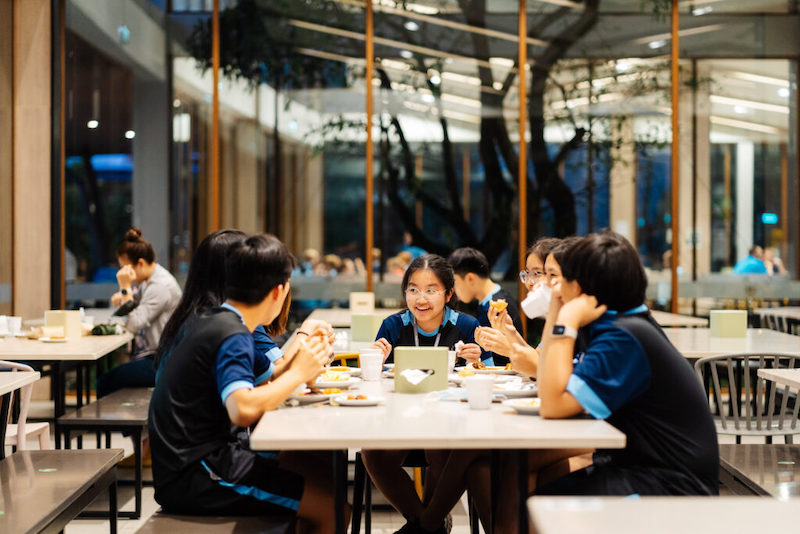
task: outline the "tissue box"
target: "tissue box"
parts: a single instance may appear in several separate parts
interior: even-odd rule
[[[384,314],[370,313],[365,313],[361,314],[351,314],[351,341],[374,341],[382,322],[385,317]]]
[[[372,313],[375,308],[375,297],[373,292],[351,292],[349,296],[349,306],[351,313],[361,314],[364,313]]]
[[[448,347],[395,347],[394,351],[395,369],[394,384],[396,393],[427,393],[433,391],[447,390],[448,372]],[[403,371],[410,370],[420,370],[432,373],[417,384],[412,384],[404,378]]]
[[[746,337],[747,325],[747,312],[743,310],[710,310],[710,333],[711,337],[727,337],[742,338]]]
[[[71,339],[80,339],[82,332],[81,315],[80,311],[74,310],[51,310],[45,312],[45,327],[62,327],[64,336]]]

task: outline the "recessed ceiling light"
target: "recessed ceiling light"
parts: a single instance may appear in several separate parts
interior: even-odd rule
[[[704,6],[706,7],[696,8],[692,10],[692,15],[695,16],[700,16],[706,14],[707,14],[713,11],[713,7],[711,6]]]
[[[744,106],[738,105],[733,106],[733,111],[738,114],[743,114],[747,113],[747,108]]]
[[[651,49],[656,49],[664,47],[666,44],[666,40],[655,40],[657,41],[652,41],[648,43],[648,47]]]
[[[782,87],[777,90],[779,96],[785,98],[789,97],[790,96],[790,92],[789,88]]]
[[[431,94],[427,93],[423,93],[421,96],[421,100],[424,102],[428,103],[432,103],[435,101],[435,97]]]
[[[407,50],[401,50],[400,52],[400,56],[406,59],[410,59],[413,58],[413,54],[411,51]]]
[[[87,127],[90,129],[95,129],[99,126],[99,122],[96,120],[89,120],[87,123]]]
[[[133,139],[135,136],[135,131],[133,130],[127,130],[125,133],[125,138],[128,139]]]
[[[419,29],[419,25],[416,22],[412,21],[407,21],[404,25],[405,28],[410,31],[416,31]]]
[[[441,82],[441,77],[438,75],[432,75],[430,78],[430,82],[435,85],[439,85]]]

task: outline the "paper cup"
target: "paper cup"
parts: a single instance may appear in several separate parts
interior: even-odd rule
[[[464,379],[464,386],[466,389],[468,402],[471,409],[482,410],[489,409],[492,401],[494,380],[490,375],[477,375]]]
[[[359,350],[359,357],[362,374],[362,379],[365,381],[378,381],[381,377],[383,365],[383,352],[379,349],[369,348]]]
[[[453,373],[454,371],[456,360],[457,351],[453,350],[449,350],[448,353],[448,373]]]

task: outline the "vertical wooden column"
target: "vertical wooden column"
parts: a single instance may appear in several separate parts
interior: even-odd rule
[[[52,135],[51,98],[52,85],[51,72],[52,0],[15,0],[13,7],[13,185],[13,313],[28,318],[40,317],[51,305],[51,254],[50,245],[51,225],[51,145],[49,141]]]
[[[213,74],[212,125],[211,162],[211,211],[210,230],[215,231],[220,228],[219,198],[220,182],[220,168],[219,93],[220,46],[219,0],[214,0],[212,16],[212,70]]]
[[[366,72],[365,82],[366,86],[366,192],[365,196],[366,236],[365,252],[366,274],[366,292],[373,292],[373,267],[372,254],[374,239],[373,214],[373,198],[374,176],[372,126],[373,104],[373,88],[372,84],[374,61],[373,5],[371,0],[367,0],[365,4],[366,10],[366,42],[365,46]],[[386,250],[381,252],[385,254]]]
[[[672,255],[671,276],[671,291],[672,313],[678,313],[679,284],[677,271],[679,263],[679,187],[680,182],[679,135],[679,90],[680,86],[679,71],[679,17],[678,0],[672,0],[672,40],[671,55],[672,73],[671,77],[672,89],[671,99],[672,103],[672,142],[671,165],[671,202]]]
[[[0,195],[0,315],[12,315],[13,253],[13,111],[14,107],[12,82],[13,78],[13,0],[0,0],[0,78],[4,81],[0,82],[0,190],[5,193]]]
[[[518,26],[518,59],[519,73],[518,77],[519,107],[519,143],[518,174],[519,216],[519,230],[518,253],[520,270],[525,269],[527,242],[527,152],[525,135],[526,131],[527,113],[527,15],[526,0],[519,0]],[[525,286],[519,283],[519,302],[525,298]],[[527,336],[527,321],[523,321],[523,335]]]

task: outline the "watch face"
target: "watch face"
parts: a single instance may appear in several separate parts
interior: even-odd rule
[[[554,325],[553,328],[552,333],[553,335],[557,335],[559,336],[564,334],[565,330],[565,326],[563,325]]]

